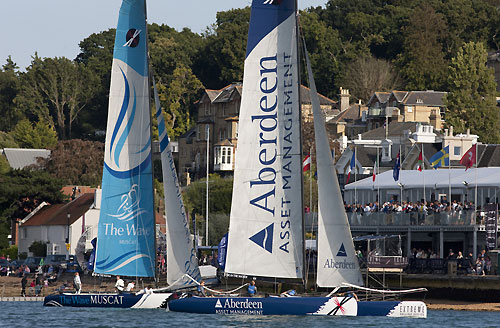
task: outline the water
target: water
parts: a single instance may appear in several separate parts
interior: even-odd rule
[[[61,308],[45,307],[39,302],[0,302],[1,315],[0,320],[0,327],[49,327],[53,328],[64,327],[76,328],[81,327],[97,327],[101,328],[116,327],[165,327],[169,326],[186,328],[191,327],[201,328],[208,327],[270,327],[274,328],[307,327],[394,327],[414,328],[447,327],[500,327],[500,312],[440,311],[428,311],[428,319],[422,319],[371,317],[275,316],[261,316],[203,315],[168,312],[162,309],[145,310],[137,309]]]

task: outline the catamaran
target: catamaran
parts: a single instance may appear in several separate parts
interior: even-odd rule
[[[95,267],[95,272],[99,274],[141,277],[154,277],[156,257],[153,183],[152,166],[150,84],[150,73],[148,56],[146,6],[145,0],[123,0],[120,11],[114,46],[103,174],[102,185],[102,199],[98,230]],[[167,283],[173,288],[188,287],[201,279],[195,252],[192,246],[187,219],[178,184],[177,177],[165,124],[156,89],[154,89],[164,184],[167,231]],[[159,290],[146,293],[62,293],[45,297],[44,306],[151,308],[165,307],[171,293]]]
[[[253,0],[244,71],[243,89],[239,120],[238,149],[236,155],[232,202],[225,268],[225,272],[238,275],[298,279],[306,279],[304,269],[304,233],[302,196],[301,121],[299,91],[299,63],[297,11],[297,0]],[[326,133],[324,117],[320,107],[309,61],[306,57],[314,116],[314,120],[318,173],[319,214],[318,227],[318,257],[317,286],[322,287],[338,288],[347,286],[370,290],[364,287],[340,190]],[[353,296],[329,296],[323,297],[296,296],[290,297],[185,297],[169,301],[168,306],[171,311],[198,313],[269,315],[327,315],[412,317],[425,318],[427,314],[426,304],[419,301],[359,301]]]

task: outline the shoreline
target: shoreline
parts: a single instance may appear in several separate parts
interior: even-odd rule
[[[458,301],[452,300],[430,299],[424,301],[427,306],[428,310],[443,310],[466,311],[472,311],[483,312],[481,311],[490,312],[500,312],[500,303],[473,302]]]

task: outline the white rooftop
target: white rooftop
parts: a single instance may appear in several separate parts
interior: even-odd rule
[[[42,149],[32,149],[10,148],[4,148],[3,153],[7,160],[10,166],[14,169],[21,169],[25,167],[30,165],[37,164],[37,158],[39,157],[48,158],[50,155],[50,150]]]

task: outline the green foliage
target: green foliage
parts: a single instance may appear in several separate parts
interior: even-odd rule
[[[209,174],[209,215],[213,213],[223,213],[228,214],[230,210],[232,194],[232,185],[233,181],[232,178],[222,178],[216,174]],[[200,179],[190,184],[185,190],[183,195],[186,208],[189,212],[195,211],[199,215],[203,215],[206,211],[205,207],[206,191],[206,179]]]
[[[53,177],[46,172],[35,170],[24,169],[22,170],[10,170],[5,173],[0,173],[0,209],[0,248],[4,248],[8,246],[7,236],[10,232],[11,219],[23,218],[43,202],[54,203],[61,203],[64,199],[64,195],[60,192],[63,185],[62,180]]]
[[[409,25],[403,28],[404,39],[403,44],[403,52],[398,55],[398,63],[400,70],[407,82],[406,88],[412,90],[444,90],[444,84],[447,64],[443,50],[442,40],[447,27],[442,14],[436,13],[433,7],[424,3],[423,5],[415,8],[412,14],[413,17],[419,17],[419,19],[410,20]]]
[[[87,185],[96,187],[101,184],[104,154],[104,146],[101,142],[93,141],[86,141],[78,139],[59,141],[52,151],[49,158],[41,161],[41,166],[52,175],[61,179],[68,185]]]
[[[71,137],[72,125],[77,118],[79,113],[87,104],[95,92],[98,80],[94,73],[83,65],[73,62],[68,59],[63,57],[57,58],[48,58],[42,59],[35,55],[30,66],[25,73],[21,75],[21,89],[16,98],[17,103],[26,113],[30,113],[42,121],[50,123],[54,122],[61,138],[65,140],[67,136]]]
[[[5,256],[9,256],[11,260],[13,260],[17,259],[18,255],[18,246],[14,245],[13,245],[6,248],[4,248],[0,250],[0,254],[4,254]]]
[[[3,70],[0,70],[0,117],[3,117],[0,121],[0,131],[10,131],[22,116],[22,114],[15,105],[14,100],[19,91],[19,80],[16,72],[17,68],[16,64],[12,61],[10,56],[8,56],[6,65],[3,65]]]
[[[4,156],[0,156],[0,174],[4,174],[6,173],[10,170],[10,166],[7,160]]]
[[[28,119],[24,119],[18,122],[11,134],[17,143],[23,148],[46,149],[50,149],[54,147],[57,143],[57,134],[55,130],[49,125],[42,121],[38,121],[34,127]]]
[[[13,136],[5,132],[1,131],[0,132],[0,148],[19,148],[19,144],[15,141]]]
[[[500,113],[496,103],[496,85],[492,69],[486,66],[487,53],[483,43],[470,42],[464,44],[459,50],[456,56],[452,59],[449,69],[448,81],[449,87],[449,92],[445,100],[447,108],[446,115],[446,126],[453,126],[456,132],[463,133],[468,127],[473,134],[477,134],[482,142],[489,143],[500,143],[500,133],[498,129],[500,125]]]
[[[38,257],[46,257],[47,255],[47,248],[46,246],[47,242],[38,241],[34,241],[28,248],[29,252],[33,253],[33,256]]]

